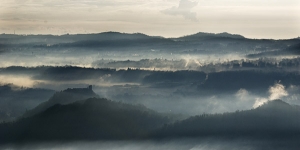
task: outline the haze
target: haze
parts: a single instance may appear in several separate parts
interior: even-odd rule
[[[216,0],[111,0],[0,0],[0,149],[142,149],[148,150],[154,149],[257,150],[298,150],[300,146],[300,93],[300,0],[288,0],[284,1],[274,0],[230,0],[226,1]]]
[[[141,32],[150,35],[158,35],[166,37],[177,37],[194,33],[201,31],[215,33],[224,32],[237,33],[249,38],[264,38],[281,39],[294,38],[300,36],[300,2],[297,0],[284,0],[286,1],[274,0],[265,1],[257,0],[232,0],[228,1],[216,0],[200,0],[196,1],[186,0],[150,0],[152,1],[140,0],[136,1],[130,0],[100,0],[102,1],[92,0],[79,1],[77,0],[54,0],[50,1],[42,0],[0,0],[0,33],[35,34],[57,34],[59,35],[69,33],[73,34],[80,33],[96,33],[108,31],[113,31],[131,33]]]

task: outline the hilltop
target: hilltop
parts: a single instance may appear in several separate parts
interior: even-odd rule
[[[62,141],[85,140],[113,140],[136,139],[142,138],[151,131],[160,127],[164,124],[170,122],[169,118],[144,107],[140,105],[134,105],[111,101],[103,98],[89,98],[89,99],[78,101],[67,105],[55,104],[44,111],[31,117],[21,119],[13,123],[0,124],[0,143],[6,143],[11,142],[15,143],[33,141]]]
[[[109,32],[102,32],[104,33],[82,34],[49,35],[18,35],[0,34],[0,50],[3,52],[15,48],[36,50],[43,49],[50,49],[57,50],[70,49],[80,51],[84,48],[88,50],[104,51],[108,50],[127,51],[147,51],[154,49],[162,51],[166,51],[190,53],[199,53],[203,54],[210,53],[221,53],[236,52],[256,54],[258,53],[279,50],[284,50],[288,49],[290,45],[295,45],[300,43],[300,39],[296,38],[283,40],[263,39],[250,39],[238,34],[233,34],[225,32],[221,33],[208,33],[200,32],[193,34],[176,38],[166,38],[159,36],[151,36],[141,33],[131,33]]]
[[[30,110],[26,111],[23,117],[27,117],[32,116],[39,113],[44,111],[52,106],[56,104],[60,104],[63,105],[72,103],[80,100],[84,100],[88,98],[94,98],[94,97],[98,98],[99,96],[92,90],[92,86],[91,85],[86,88],[71,88],[64,90],[60,92],[56,92],[49,100],[40,104],[36,107]]]
[[[44,111],[30,117],[21,119],[13,123],[8,123],[0,124],[0,138],[2,143],[13,142],[46,141],[103,140],[118,140],[141,139],[151,139],[193,137],[222,137],[229,138],[240,137],[260,139],[260,138],[275,139],[290,139],[299,138],[300,134],[300,123],[299,119],[300,113],[300,107],[278,100],[269,101],[255,109],[219,114],[205,114],[194,116],[184,120],[173,123],[171,118],[162,115],[141,105],[135,105],[112,101],[102,98],[89,98],[89,99],[77,101],[66,105],[56,104],[50,107]]]
[[[207,39],[220,38],[218,39],[223,38],[224,40],[224,38],[241,39],[247,39],[243,36],[238,34],[231,34],[226,32],[220,33],[212,33],[198,32],[198,33],[185,36],[183,36],[175,39],[186,40],[203,40]]]
[[[282,138],[292,138],[296,137],[299,138],[300,134],[300,123],[299,119],[300,113],[300,107],[291,105],[281,100],[275,100],[273,101],[269,101],[261,106],[255,109],[243,111],[237,111],[232,113],[216,114],[205,114],[188,118],[188,119],[165,126],[154,134],[154,137],[159,138],[163,138],[190,137],[242,137],[265,138],[273,139]]]

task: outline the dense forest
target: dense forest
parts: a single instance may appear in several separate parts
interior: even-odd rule
[[[52,141],[93,140],[97,140],[101,139],[105,140],[132,139],[140,138],[150,131],[158,128],[164,124],[171,122],[170,118],[161,115],[140,105],[133,105],[116,102],[101,98],[90,98],[90,99],[79,101],[66,105],[56,104],[52,106],[44,111],[33,116],[20,119],[14,122],[4,123],[0,124],[1,139],[1,143],[17,142],[44,141]]]
[[[103,32],[92,34],[38,35],[22,35],[0,34],[0,145],[19,145],[33,143],[64,142],[118,142],[131,141],[135,143],[153,141],[161,144],[165,141],[179,141],[188,145],[190,140],[206,145],[212,145],[209,140],[233,143],[236,140],[244,140],[261,146],[271,144],[283,147],[291,142],[293,148],[298,146],[297,142],[300,134],[300,123],[298,117],[300,113],[300,75],[299,38],[274,40],[275,39],[250,39],[238,34],[222,33],[205,33],[201,32],[176,38],[168,38],[157,36],[151,36],[140,33]],[[199,149],[199,147],[189,147],[185,149]],[[221,144],[221,148],[226,148],[226,144]],[[238,141],[242,146],[244,141]]]
[[[203,137],[207,136],[234,137],[240,137],[263,138],[273,139],[280,138],[280,139],[287,138],[299,138],[299,129],[300,123],[299,119],[300,111],[300,106],[292,106],[287,103],[280,100],[274,100],[266,103],[255,109],[250,110],[238,111],[232,113],[214,114],[204,114],[196,116],[191,117],[185,120],[174,123],[169,125],[165,125],[162,129],[158,130],[154,135],[154,137],[162,138],[171,137]]]
[[[213,137],[232,138],[241,137],[245,138],[290,139],[299,138],[299,130],[300,122],[298,118],[300,114],[300,106],[291,105],[281,100],[277,100],[269,101],[262,105],[254,109],[220,114],[205,114],[194,116],[184,120],[173,122],[172,117],[160,114],[141,105],[135,105],[116,102],[101,98],[89,98],[89,99],[77,101],[66,105],[55,104],[47,109],[30,117],[25,117],[13,122],[4,123],[0,124],[1,143],[14,142],[14,143],[34,141],[52,141],[101,140],[158,139],[166,138],[189,137]]]

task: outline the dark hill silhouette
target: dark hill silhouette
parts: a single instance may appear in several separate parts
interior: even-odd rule
[[[154,139],[160,138],[205,137],[222,137],[231,138],[238,137],[253,138],[257,139],[262,138],[266,138],[270,140],[277,139],[296,139],[300,137],[300,107],[289,104],[280,100],[269,101],[255,109],[243,111],[237,111],[233,113],[215,114],[205,114],[188,118],[188,119],[170,124],[170,118],[161,115],[140,105],[134,105],[116,102],[101,98],[90,98],[90,99],[78,101],[67,105],[56,104],[44,111],[31,117],[21,119],[13,123],[4,123],[0,124],[0,143],[9,143],[41,141],[61,141],[84,140],[114,140],[137,139],[143,139],[147,138]]]
[[[292,52],[290,53],[295,54],[299,55],[300,53],[300,43],[293,45],[287,48],[287,51]]]
[[[231,34],[226,32],[220,33],[205,33],[201,32],[186,36],[175,38],[166,38],[158,36],[151,36],[140,33],[131,33],[133,34],[114,32],[104,32],[103,33],[81,34],[50,35],[18,35],[0,34],[0,50],[5,51],[11,49],[18,48],[26,50],[30,49],[34,49],[53,50],[58,51],[66,49],[79,52],[84,48],[87,50],[104,51],[110,50],[135,51],[147,51],[153,49],[158,49],[164,52],[170,52],[168,51],[192,54],[194,53],[209,54],[221,53],[221,54],[233,52],[244,53],[254,53],[271,51],[288,48],[289,45],[293,45],[299,43],[299,39],[276,40],[268,39],[249,39],[237,34]]]
[[[35,107],[41,103],[46,101],[56,92],[53,90],[45,89],[33,88],[19,87],[15,85],[11,84],[8,84],[4,85],[0,85],[0,122],[5,121],[11,121],[23,115],[26,110],[31,109]]]
[[[226,32],[220,33],[214,34],[216,33],[209,33],[199,32],[195,34],[194,34],[181,37],[180,37],[176,39],[185,40],[202,40],[206,39],[219,38],[224,38],[241,39],[245,39],[245,37],[241,35],[235,34],[231,34]]]
[[[4,34],[0,34],[0,37],[1,41],[8,43],[31,43],[33,42],[37,44],[38,43],[43,43],[45,42],[53,44],[56,43],[60,43],[63,41],[68,42],[66,43],[72,42],[88,40],[96,40],[100,41],[115,40],[122,40],[127,39],[131,40],[154,39],[165,39],[164,37],[160,36],[151,36],[141,33],[123,33],[110,31],[108,32],[97,33],[85,34],[66,34],[58,36],[56,35],[20,35]],[[206,33],[201,32],[194,34],[177,38],[173,38],[175,39],[190,38],[202,38],[219,37],[240,38],[245,38],[241,35],[235,34],[231,34],[226,32],[220,33],[214,34],[216,33]]]
[[[252,58],[265,57],[274,56],[278,56],[295,55],[300,55],[300,43],[299,43],[300,41],[298,40],[297,44],[294,44],[288,47],[272,51],[263,52],[255,54],[251,54],[247,55],[247,57]]]
[[[61,37],[63,38],[72,39],[72,41],[90,40],[108,41],[109,40],[121,40],[128,39],[132,40],[149,39],[154,37],[150,36],[149,36],[145,34],[139,33],[135,33],[129,34],[131,33],[125,33],[115,32],[109,31],[111,32],[106,32],[91,34],[84,34],[62,35]]]
[[[133,33],[133,34],[114,32],[102,32],[104,33],[92,34],[88,34],[68,35],[64,35],[60,38],[67,38],[71,39],[72,42],[56,44],[50,47],[84,47],[88,48],[103,47],[120,47],[122,48],[128,46],[142,46],[156,44],[161,43],[165,44],[172,43],[174,42],[172,40],[156,36],[150,36],[140,33]]]
[[[167,39],[157,38],[152,38],[148,37],[150,38],[132,39],[128,38],[130,39],[123,38],[125,39],[120,39],[116,38],[114,41],[114,38],[110,39],[96,40],[98,39],[90,40],[83,40],[70,43],[67,43],[59,44],[51,46],[52,47],[61,47],[59,48],[66,47],[84,47],[88,48],[101,47],[121,47],[121,48],[125,46],[125,47],[129,47],[129,46],[133,47],[138,46],[149,46],[153,44],[160,44],[158,43],[166,44],[170,44],[174,42],[172,41]]]
[[[92,140],[98,140],[103,139],[107,140],[132,139],[142,137],[147,133],[162,126],[164,123],[168,123],[170,119],[140,105],[134,105],[116,102],[101,98],[91,98],[86,100],[78,101],[74,103],[66,105],[57,104],[38,114],[32,117],[22,119],[16,122],[0,124],[0,143],[6,143],[10,142],[15,143],[19,142],[40,141],[47,141]]]
[[[201,90],[207,90],[209,89],[214,90],[220,92],[236,91],[240,89],[241,87],[247,89],[253,90],[255,91],[263,89],[267,89],[270,85],[274,84],[274,81],[278,81],[280,80],[283,85],[288,86],[291,84],[299,84],[300,78],[297,76],[293,75],[293,73],[289,73],[280,71],[267,72],[269,71],[237,70],[239,71],[231,71],[213,72],[209,74],[208,73],[208,78],[203,84],[199,84],[198,87]]]
[[[156,83],[175,82],[177,83],[182,82],[180,83],[187,82],[196,82],[194,81],[203,82],[205,79],[206,75],[204,72],[192,71],[186,70],[182,70],[184,71],[174,71],[176,72],[169,71],[165,71],[155,72],[147,76],[143,79],[143,83],[147,83],[151,84]]]
[[[39,113],[44,111],[50,107],[56,104],[63,104],[61,105],[68,104],[73,103],[73,102],[86,99],[88,98],[99,97],[96,93],[93,92],[92,87],[89,86],[88,88],[79,88],[67,89],[60,92],[55,93],[49,100],[40,104],[36,107],[30,110],[26,111],[23,117],[27,117],[32,116]]]
[[[56,35],[18,35],[4,34],[0,34],[0,37],[1,41],[5,41],[5,42],[10,44],[19,43],[24,43],[22,44],[29,43],[41,44],[43,43],[48,44],[67,43],[85,40],[114,40],[129,39],[133,40],[144,39],[148,39],[153,37],[140,33],[134,33],[130,34],[130,33],[109,32],[102,32],[102,33],[82,34],[67,34],[58,36]],[[156,38],[158,37],[154,37],[152,38]]]
[[[257,110],[262,111],[287,111],[296,110],[300,109],[297,105],[293,106],[281,100],[272,100],[274,101],[269,101],[258,107]]]
[[[280,100],[273,100],[275,101],[270,101],[255,109],[244,111],[238,111],[233,113],[215,114],[205,114],[198,116],[191,117],[188,119],[166,126],[154,134],[154,137],[158,138],[183,137],[207,137],[205,136],[214,137],[248,137],[276,139],[279,138],[291,138],[300,137],[300,122],[299,118],[300,114],[300,106],[293,106],[287,103]]]

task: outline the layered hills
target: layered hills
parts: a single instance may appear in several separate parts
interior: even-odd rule
[[[0,124],[0,138],[2,143],[16,142],[41,141],[59,141],[94,140],[116,140],[151,139],[193,137],[239,137],[262,138],[274,139],[291,138],[298,138],[300,135],[300,123],[299,119],[300,113],[300,106],[291,105],[281,100],[269,101],[259,107],[254,109],[229,113],[217,114],[204,114],[191,117],[181,121],[177,121],[172,123],[172,119],[147,108],[141,105],[135,105],[117,102],[102,98],[88,98],[88,99],[71,102],[65,105],[59,104],[55,104],[43,111],[39,112],[29,117],[23,118],[15,122]]]
[[[61,141],[84,140],[112,140],[133,139],[137,139],[143,137],[151,131],[160,127],[165,123],[169,123],[170,119],[140,105],[133,105],[116,102],[101,98],[91,98],[84,100],[65,105],[57,104],[50,107],[46,110],[31,117],[24,118],[12,123],[0,124],[0,141],[4,143],[15,142],[46,141]]]
[[[259,107],[255,109],[242,111],[237,111],[232,113],[216,114],[205,114],[191,117],[185,120],[168,125],[156,132],[155,137],[163,138],[170,137],[214,137],[245,137],[266,138],[270,139],[275,138],[292,138],[296,137],[299,138],[300,134],[300,123],[299,119],[300,113],[300,107],[298,106],[291,105],[281,100],[276,100],[272,101],[268,101]]]
[[[80,100],[84,100],[90,98],[98,98],[99,96],[92,90],[92,86],[90,86],[86,88],[75,88],[71,89],[71,88],[64,90],[60,92],[56,92],[49,100],[44,102],[40,104],[36,107],[30,110],[26,111],[23,117],[27,117],[32,116],[39,113],[44,111],[52,106],[56,104],[60,104],[63,105],[72,103]]]
[[[166,38],[158,36],[151,36],[140,33],[131,33],[133,34],[114,32],[102,32],[104,33],[84,34],[76,34],[72,35],[68,34],[59,36],[55,35],[18,35],[0,34],[0,50],[4,52],[12,49],[16,50],[20,49],[25,50],[29,48],[38,50],[45,49],[53,51],[56,50],[75,50],[81,52],[83,47],[87,50],[105,51],[109,50],[126,51],[142,51],[157,50],[167,52],[194,53],[199,53],[203,54],[210,53],[220,53],[222,54],[232,52],[237,52],[251,54],[247,57],[257,57],[266,54],[278,53],[278,55],[284,55],[292,53],[296,53],[294,51],[289,49],[297,46],[300,42],[298,38],[282,40],[264,39],[250,39],[238,34],[231,34],[226,32],[220,33],[207,33],[201,32],[176,38]]]

